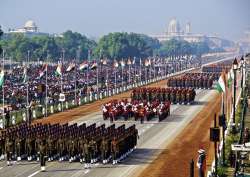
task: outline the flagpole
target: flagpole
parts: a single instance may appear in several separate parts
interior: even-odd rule
[[[122,57],[122,66],[121,71],[122,81],[122,90],[124,85],[123,82],[123,67],[124,67],[126,66],[123,66],[124,64],[123,58]]]
[[[63,93],[63,71],[64,59],[65,51],[63,48],[62,53],[62,68],[61,81],[61,93]],[[63,110],[63,100],[62,102],[62,112]]]
[[[5,103],[4,98],[5,100],[4,93],[4,79],[3,77],[3,82],[2,86],[3,98],[2,96],[3,102],[3,126],[5,129],[6,125],[5,127],[6,122],[5,118],[5,114],[4,109],[5,111],[4,106]],[[3,49],[3,57],[2,55],[3,59],[2,57],[3,67],[3,74],[4,72],[4,63],[5,57],[4,59],[5,55],[5,49]]]
[[[88,51],[88,61],[87,74],[87,89],[86,94],[88,99],[89,94],[88,94],[89,80],[89,70],[90,56],[90,48]]]
[[[98,64],[98,59],[96,62],[97,67],[96,68],[96,72],[97,76],[96,85],[97,96],[99,99],[99,77]]]
[[[108,67],[106,65],[106,79],[107,83],[106,87],[107,91],[107,96],[109,96],[109,86],[108,73]]]
[[[142,82],[142,75],[141,64],[142,62],[140,57],[140,67],[139,65],[140,69],[139,67],[140,73],[140,82]]]
[[[131,64],[129,64],[129,86],[131,83]]]
[[[48,64],[47,66],[48,62],[49,51],[47,50],[46,66],[46,89],[45,104],[45,117],[47,117],[47,108],[48,104],[47,106],[48,102],[48,87],[47,82],[48,68]]]
[[[27,113],[26,112],[27,116],[28,123],[29,122],[32,120],[28,120],[30,118],[29,111],[29,85],[28,81],[29,83],[28,76],[28,67],[26,64],[26,71],[25,76],[26,74],[25,78],[26,76],[26,107],[27,111],[26,109]],[[29,52],[28,50],[28,55],[27,60],[29,60]]]
[[[75,103],[77,103],[77,83],[76,85],[77,81],[77,63],[79,62],[80,58],[80,47],[79,45],[77,52],[77,54],[75,64]]]

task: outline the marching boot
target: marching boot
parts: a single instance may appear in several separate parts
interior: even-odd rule
[[[43,173],[46,169],[45,166],[41,166],[41,170]]]
[[[21,157],[19,155],[17,158],[17,161],[21,161]]]
[[[86,162],[84,165],[85,170],[86,169],[88,168],[88,164]]]

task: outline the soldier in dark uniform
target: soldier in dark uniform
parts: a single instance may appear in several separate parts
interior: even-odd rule
[[[112,155],[113,165],[117,163],[117,154],[119,153],[119,149],[118,142],[116,137],[115,136],[111,142],[111,151]]]
[[[46,140],[43,138],[40,143],[39,145],[40,159],[41,171],[45,171],[45,165],[46,159],[45,161],[46,151],[47,151],[46,148]]]
[[[32,143],[31,134],[28,134],[26,140],[25,139],[25,144],[26,148],[25,146],[27,156],[27,160],[30,161],[32,160]]]
[[[47,144],[46,147],[47,145],[47,149],[48,161],[50,161],[48,162],[53,161],[53,154],[54,156],[53,152],[54,148],[54,143],[52,135],[49,135],[47,141],[46,140]]]
[[[3,133],[0,131],[0,160],[4,160],[5,148],[5,141]]]
[[[107,163],[107,159],[108,149],[108,145],[109,147],[107,139],[104,137],[102,137],[101,146],[100,147],[101,151],[101,155],[103,164]]]
[[[5,151],[7,155],[7,164],[8,166],[11,165],[12,158],[13,152],[13,142],[11,138],[12,137],[7,136],[6,139],[5,147]]]
[[[85,164],[85,168],[90,168],[90,161],[91,163],[90,157],[89,146],[87,138],[85,138],[84,141],[84,154]]]
[[[96,158],[97,146],[96,142],[92,137],[90,143],[89,141],[90,153],[91,163],[95,163],[96,162]]]
[[[38,134],[35,140],[35,151],[37,159],[37,161],[40,161],[40,151],[39,147],[42,140],[41,141],[41,136],[42,135]]]
[[[59,153],[59,161],[63,161],[64,159],[65,144],[64,135],[60,135],[62,136],[59,136],[59,138],[57,142],[57,149]]]
[[[84,138],[80,136],[78,138],[78,149],[80,157],[80,162],[81,164],[84,160]]]
[[[15,148],[17,159],[17,161],[20,161],[21,159],[21,151],[22,143],[22,139],[19,133],[17,133],[17,136],[15,140]]]

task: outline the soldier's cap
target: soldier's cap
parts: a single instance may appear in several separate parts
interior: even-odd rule
[[[201,154],[205,153],[205,150],[204,149],[200,149],[199,148],[198,153]]]

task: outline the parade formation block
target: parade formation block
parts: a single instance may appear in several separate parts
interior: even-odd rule
[[[167,101],[172,103],[173,104],[190,104],[194,101],[196,94],[195,90],[192,88],[161,88],[147,87],[149,88],[143,87],[145,88],[138,88],[133,90],[131,94],[131,98],[132,100],[143,101],[145,100],[149,102],[156,101],[163,102]]]
[[[126,99],[124,100],[119,101],[117,100],[113,100],[103,105],[102,109],[103,113],[103,116],[104,120],[110,119],[111,123],[115,120],[121,119],[128,120],[132,118],[134,118],[135,121],[140,120],[142,124],[145,120],[149,121],[154,118],[156,117],[160,121],[164,120],[168,116],[170,115],[170,102],[168,101],[161,102],[159,101],[155,101],[151,102],[147,101],[139,101],[135,100],[130,102]]]
[[[134,124],[126,129],[124,124],[117,128],[116,129],[114,124],[106,128],[104,124],[98,127],[94,124],[87,126],[84,124],[77,126],[77,124],[70,125],[66,124],[62,125],[58,124],[41,124],[29,125],[25,123],[20,124],[20,125],[0,131],[0,161],[7,153],[7,161],[9,162],[14,159],[18,161],[23,160],[33,161],[42,160],[44,164],[44,157],[49,161],[57,160],[62,161],[67,161],[71,162],[76,161],[85,162],[86,167],[89,167],[90,163],[94,163],[98,161],[105,163],[110,162],[114,164],[126,157],[135,147],[137,143],[138,131]]]

